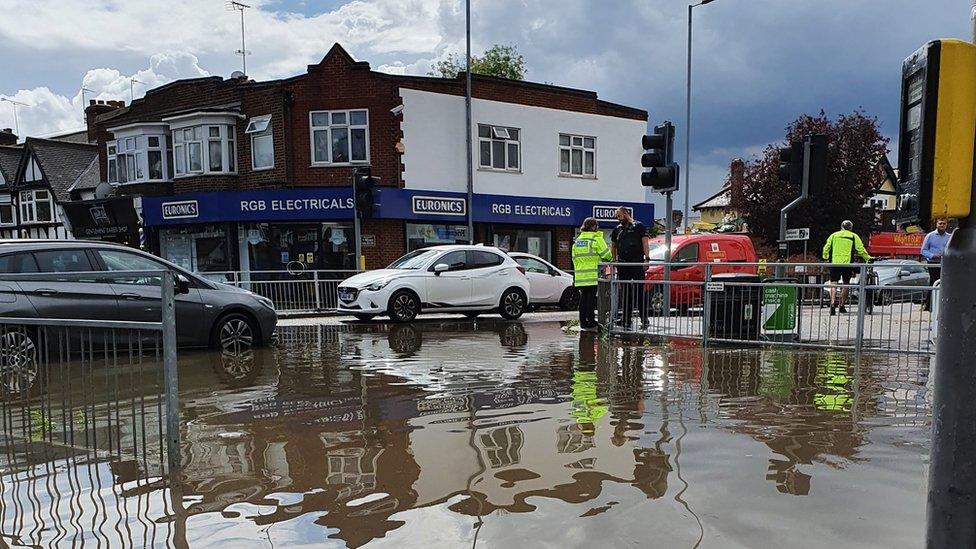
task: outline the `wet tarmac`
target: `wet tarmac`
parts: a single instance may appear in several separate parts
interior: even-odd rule
[[[239,357],[200,352],[180,354],[182,468],[180,481],[172,485],[150,462],[160,454],[122,461],[92,452],[58,456],[30,467],[6,468],[0,478],[0,546],[378,547],[916,547],[922,545],[930,414],[929,357],[711,348],[707,352],[687,343],[658,348],[638,340],[607,342],[567,331],[562,322],[425,322],[413,325],[282,326],[279,346]]]

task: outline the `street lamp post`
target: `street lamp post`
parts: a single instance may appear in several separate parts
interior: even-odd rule
[[[685,232],[687,232],[689,226],[690,206],[690,145],[691,111],[691,81],[692,59],[692,24],[693,8],[711,3],[715,0],[702,0],[697,4],[688,4],[688,22],[687,65],[686,96],[686,120],[685,127],[686,131],[685,148],[686,149],[684,170],[685,176],[684,208],[683,223]],[[667,215],[672,215],[669,211]]]
[[[465,0],[466,26],[466,62],[465,75],[466,79],[465,110],[465,127],[467,151],[467,219],[468,241],[469,245],[475,243],[473,216],[473,175],[472,104],[471,88],[472,84],[471,71],[471,18],[470,14],[471,4],[470,0]]]

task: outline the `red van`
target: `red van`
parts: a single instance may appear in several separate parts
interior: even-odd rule
[[[697,263],[714,263],[711,274],[730,274],[755,275],[757,271],[756,265],[745,265],[759,261],[751,239],[747,235],[735,234],[696,234],[692,235],[676,235],[672,239],[670,259],[673,264],[671,271],[671,281],[680,283],[671,285],[670,298],[672,306],[682,308],[702,305],[702,284],[685,285],[680,282],[691,282],[702,283],[705,279],[705,266]],[[652,314],[660,314],[663,304],[663,286],[651,282],[663,280],[664,272],[663,265],[652,265],[646,269],[645,278],[648,282],[646,288]],[[658,237],[650,242],[650,261],[663,263],[667,257],[664,237]],[[690,263],[681,267],[680,263]]]

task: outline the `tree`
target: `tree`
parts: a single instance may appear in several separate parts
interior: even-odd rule
[[[875,192],[879,179],[880,164],[887,150],[888,139],[881,136],[876,118],[867,116],[863,111],[858,110],[831,121],[822,110],[818,116],[803,115],[786,127],[785,144],[767,146],[759,158],[744,163],[740,169],[732,169],[727,182],[732,188],[731,208],[739,212],[748,224],[750,232],[762,243],[775,247],[779,236],[779,216],[781,208],[801,194],[799,182],[782,183],[778,176],[778,149],[813,134],[825,134],[828,142],[826,183],[824,188],[790,213],[787,225],[792,228],[811,227],[810,250],[817,250],[831,233],[838,230],[842,221],[848,219],[854,223],[855,231],[866,237],[876,221],[874,208],[865,207],[866,200]]]
[[[523,56],[519,54],[516,46],[495,44],[480,57],[472,55],[471,64],[471,72],[474,73],[516,80],[523,80],[526,70]],[[432,70],[428,72],[428,76],[439,76],[445,78],[453,78],[466,70],[465,58],[453,53],[446,58],[437,62]]]

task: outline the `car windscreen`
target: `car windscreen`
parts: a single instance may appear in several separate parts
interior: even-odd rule
[[[657,243],[651,242],[649,249],[649,260],[652,261],[664,262],[666,258],[668,249],[663,243]]]
[[[393,269],[419,269],[425,266],[430,261],[441,253],[441,250],[429,249],[421,249],[409,253],[390,264],[388,268]]]

